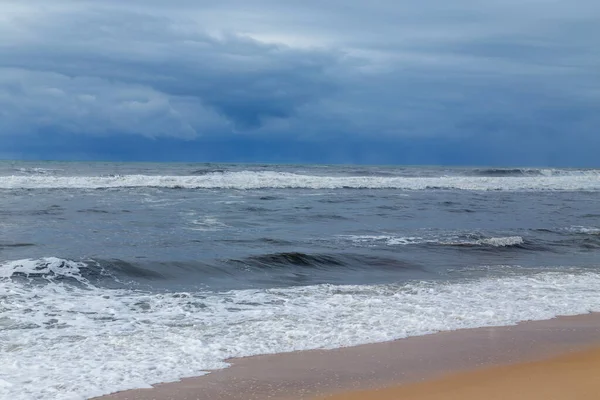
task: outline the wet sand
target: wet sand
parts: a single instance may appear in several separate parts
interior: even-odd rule
[[[333,393],[343,393],[330,399],[386,399],[398,398],[394,390],[423,390],[410,384],[427,381],[422,385],[440,385],[438,379],[462,371],[477,370],[466,374],[443,379],[456,379],[464,385],[469,379],[467,375],[487,373],[486,378],[493,385],[494,375],[487,368],[548,359],[563,354],[572,353],[600,345],[600,314],[588,314],[583,316],[563,317],[545,321],[526,322],[512,327],[493,327],[445,332],[381,343],[331,350],[318,350],[259,356],[230,360],[232,367],[195,378],[188,378],[181,381],[156,385],[153,389],[141,389],[122,392],[98,398],[104,400],[293,400],[322,398]],[[370,392],[350,393],[354,390],[378,389],[376,394]],[[588,350],[582,357],[587,360],[585,354],[597,355],[598,350]],[[579,364],[583,370],[596,364]],[[589,374],[582,372],[583,386]],[[442,385],[456,385],[457,390],[460,383],[442,383]],[[470,399],[457,392],[457,398]],[[498,379],[497,385],[507,385]],[[435,399],[438,397],[423,397],[423,399]],[[523,366],[514,365],[517,371]],[[554,360],[550,365],[560,364]],[[393,397],[371,397],[376,395]],[[507,395],[498,398],[512,398]],[[484,398],[494,398],[487,394]],[[525,384],[530,380],[523,378]]]

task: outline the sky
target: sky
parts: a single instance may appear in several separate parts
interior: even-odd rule
[[[594,0],[173,0],[0,0],[0,159],[26,159],[265,162],[560,166],[600,167],[600,1]]]

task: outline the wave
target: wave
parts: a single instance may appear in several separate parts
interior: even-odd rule
[[[390,246],[403,245],[420,244],[433,242],[431,240],[420,237],[414,237],[412,236],[408,237],[388,235],[339,235],[338,238],[348,240],[358,245],[375,246],[379,244],[384,244]]]
[[[595,251],[600,248],[600,237],[595,237],[591,236],[593,237],[588,237],[578,240],[566,241],[560,244],[566,244],[570,246],[579,246],[582,250],[587,251]]]
[[[37,246],[33,243],[0,243],[0,249],[7,248],[13,248],[26,247],[30,247]]]
[[[15,171],[18,172],[22,174],[35,175],[44,175],[53,174],[57,172],[64,171],[61,169],[54,169],[35,167],[30,168],[20,167],[21,168],[16,168]]]
[[[46,257],[39,259],[25,259],[5,262],[0,265],[0,278],[6,278],[17,275],[32,276],[40,276],[51,277],[60,275],[63,276],[80,276],[80,269],[88,266],[85,263],[62,259],[54,257]]]
[[[269,188],[292,189],[392,189],[415,190],[437,189],[446,190],[452,189],[481,191],[494,190],[520,191],[525,190],[600,190],[600,175],[596,174],[528,177],[492,177],[470,176],[416,177],[373,177],[351,176],[320,176],[271,171],[240,171],[220,173],[211,172],[200,176],[192,175],[182,176],[126,175],[104,176],[0,176],[0,189],[95,189],[118,188],[138,188],[145,187],[191,189],[260,189]]]
[[[473,238],[474,235],[469,235],[447,238],[434,238],[410,236],[376,235],[341,235],[340,238],[349,240],[358,245],[375,246],[382,244],[389,246],[422,245],[460,247],[491,248],[509,248],[538,249],[532,243],[526,242],[524,238],[520,236],[494,237]]]
[[[123,285],[119,278],[126,277],[132,279],[164,279],[165,276],[151,269],[120,260],[95,260],[87,259],[78,261],[56,257],[45,257],[36,259],[21,259],[0,263],[0,279],[12,279],[20,282],[37,283],[68,283],[78,286],[98,285],[102,282],[110,281],[113,285],[117,283]]]
[[[299,252],[284,252],[280,253],[274,253],[252,256],[239,260],[231,260],[228,262],[248,268],[265,269],[297,268],[302,269],[341,269],[345,268],[352,269],[382,269],[405,270],[423,270],[423,268],[415,263],[411,263],[396,259],[358,254],[310,254]]]
[[[569,169],[551,169],[529,168],[488,168],[484,169],[476,169],[472,170],[471,174],[476,176],[493,177],[534,177],[543,176],[547,177],[558,176],[600,176],[600,170],[594,169],[583,169],[579,170]]]
[[[555,228],[551,229],[545,228],[533,229],[533,231],[545,234],[552,234],[552,240],[550,238],[551,248],[557,247],[574,248],[578,248],[584,251],[595,251],[600,248],[600,228],[580,226],[573,226],[565,228]]]
[[[547,176],[552,174],[543,173],[543,170],[535,169],[515,169],[493,168],[488,169],[477,169],[473,170],[473,175],[480,176],[489,176],[493,177],[500,176],[506,176],[510,177],[513,176],[517,177],[524,176]]]
[[[264,238],[252,239],[234,239],[230,238],[224,239],[217,239],[214,241],[226,243],[243,244],[252,244],[285,246],[290,246],[294,245],[294,242],[288,240],[272,238],[268,237],[262,237]],[[198,240],[192,240],[192,242],[202,242],[204,241]]]
[[[572,226],[574,227],[567,228],[566,230],[571,233],[586,235],[600,235],[600,228],[592,227],[576,226]]]
[[[302,274],[304,281],[319,282],[332,271],[361,270],[426,271],[418,264],[392,258],[350,253],[313,254],[298,252],[278,252],[261,254],[236,259],[218,260],[208,263],[197,261],[159,261],[129,262],[117,259],[109,260],[73,260],[54,257],[46,257],[35,259],[23,259],[0,263],[0,279],[8,279],[23,283],[48,285],[58,282],[72,286],[81,287],[129,288],[141,285],[156,288],[182,283],[186,286],[197,284],[201,285],[214,278],[226,278],[229,286],[224,287],[240,287],[236,281],[243,281],[242,287],[247,287],[247,282],[256,280],[263,281],[270,280],[279,285],[294,285],[298,282],[285,276]],[[281,245],[281,243],[270,239],[260,239],[261,244]]]
[[[493,237],[480,239],[471,241],[469,240],[460,241],[440,242],[440,244],[444,245],[464,247],[478,246],[499,248],[506,247],[522,247],[525,243],[524,239],[519,236],[511,236],[509,237]]]
[[[47,257],[39,259],[25,259],[6,262],[0,264],[0,279],[13,279],[30,282],[51,282],[66,281],[75,284],[80,284],[87,286],[89,282],[82,272],[83,269],[88,269],[88,264],[84,262],[80,262],[53,257]]]
[[[427,281],[386,285],[325,285],[216,292],[202,291],[157,293],[127,289],[108,290],[94,285],[66,287],[59,281],[40,286],[30,286],[0,275],[0,294],[3,306],[0,327],[4,349],[9,349],[11,362],[3,365],[0,398],[19,400],[50,398],[58,400],[83,399],[130,388],[148,387],[153,383],[177,380],[184,377],[202,375],[205,371],[227,367],[228,358],[320,348],[332,348],[391,340],[441,331],[488,326],[512,325],[520,321],[546,319],[561,315],[569,315],[600,311],[600,274],[574,270],[566,272],[544,272],[516,276],[484,277],[462,282]],[[32,265],[22,266],[22,272],[42,273],[83,270],[84,266],[47,258],[47,264],[31,271]],[[293,262],[305,262],[305,256],[291,256]],[[273,260],[286,260],[290,257],[278,255]],[[515,307],[514,299],[519,299],[519,307]]]
[[[572,227],[560,228],[545,228],[531,229],[535,232],[550,234],[554,234],[569,238],[576,238],[569,241],[575,244],[579,241],[600,239],[600,228],[595,227],[577,226],[570,226]]]
[[[600,228],[596,227],[584,226],[571,226],[569,227],[542,228],[532,229],[532,231],[544,233],[550,233],[572,235],[600,235]]]
[[[205,169],[199,169],[195,170],[190,173],[192,175],[196,175],[198,176],[212,174],[220,173],[224,173],[227,171],[224,169],[219,169],[207,168]]]
[[[238,262],[259,267],[264,267],[269,268],[285,266],[317,267],[322,266],[341,266],[345,263],[340,259],[332,255],[320,254],[314,254],[314,255],[297,252],[289,252],[287,253],[277,253],[254,256],[249,257],[243,260],[237,261]]]

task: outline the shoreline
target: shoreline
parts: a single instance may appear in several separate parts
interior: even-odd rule
[[[344,399],[353,391],[371,390],[385,388],[391,390],[424,381],[430,382],[452,374],[513,365],[518,368],[520,364],[557,357],[600,345],[600,313],[590,313],[584,315],[559,317],[549,320],[523,322],[513,326],[489,327],[449,331],[385,342],[328,350],[313,350],[254,356],[228,360],[231,366],[199,377],[187,378],[174,382],[157,384],[151,389],[134,389],[94,398],[96,400],[248,400],[254,399],[291,400],[324,398],[341,392],[344,397],[331,397],[332,400]]]

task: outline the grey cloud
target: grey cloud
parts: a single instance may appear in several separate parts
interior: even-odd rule
[[[0,25],[0,126],[5,132],[42,127],[50,123],[71,131],[140,133],[150,136],[171,135],[183,137],[232,131],[314,137],[323,135],[432,136],[508,135],[512,132],[561,132],[574,130],[581,135],[593,136],[600,99],[600,43],[600,3],[594,1],[492,0],[424,1],[418,2],[383,0],[368,2],[355,0],[233,1],[147,0],[57,1],[51,3],[32,0],[28,3],[0,2],[9,6]]]
[[[152,92],[189,103],[195,100],[200,108],[209,107],[240,128],[258,128],[268,118],[289,118],[302,105],[318,100],[335,89],[335,77],[332,73],[341,61],[342,54],[332,51],[292,49],[284,45],[265,44],[233,33],[216,38],[202,32],[192,32],[173,27],[168,19],[136,14],[108,14],[93,12],[57,16],[35,27],[35,40],[23,43],[17,48],[1,48],[0,55],[4,67],[31,71],[36,74],[53,73],[69,78],[99,79],[114,87],[120,85],[138,85]]]
[[[156,136],[167,135],[190,138],[196,135],[196,130],[182,115],[183,105],[159,92],[143,86],[126,84],[95,78],[70,78],[56,73],[34,72],[16,69],[3,69],[0,78],[0,134],[31,133],[37,129],[58,128],[72,132],[85,132],[103,134],[116,132],[129,133],[141,133],[147,136]]]

